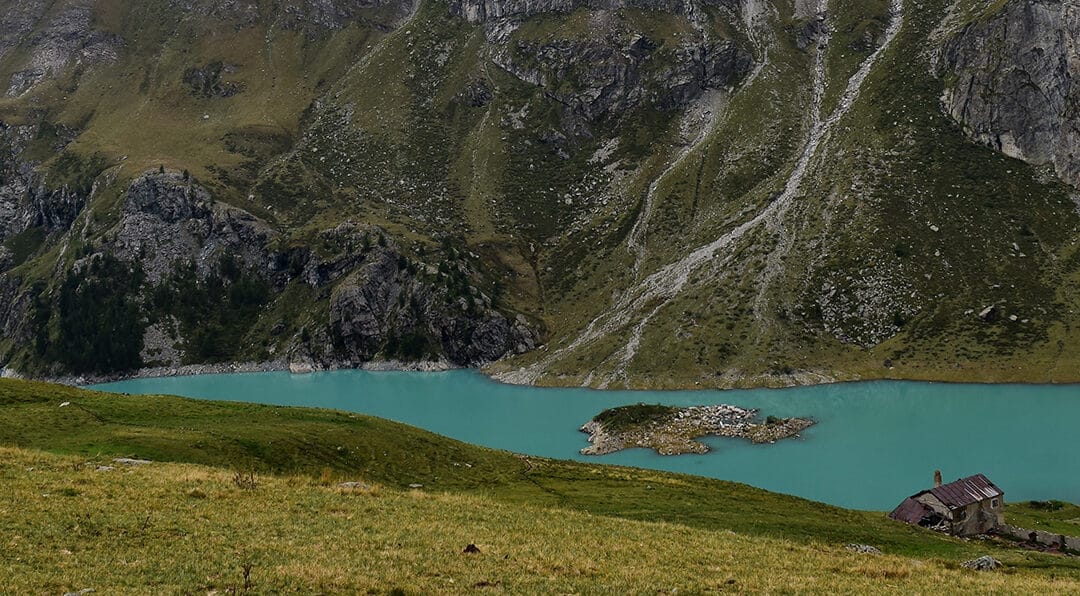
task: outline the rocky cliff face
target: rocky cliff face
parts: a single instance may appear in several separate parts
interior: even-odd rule
[[[538,334],[523,317],[511,318],[496,310],[490,298],[468,282],[476,273],[460,262],[441,271],[407,258],[379,227],[344,223],[320,234],[315,244],[319,249],[295,248],[281,251],[282,237],[272,226],[243,210],[215,201],[209,191],[184,172],[151,170],[135,178],[123,194],[120,219],[93,253],[77,260],[63,285],[81,288],[86,269],[103,270],[102,259],[115,258],[137,272],[143,298],[135,298],[146,324],[140,348],[144,364],[182,365],[193,342],[202,341],[198,321],[192,319],[191,308],[227,309],[238,291],[250,292],[264,285],[274,294],[301,283],[328,301],[326,318],[313,317],[300,335],[285,339],[280,355],[323,366],[361,365],[374,359],[441,360],[456,365],[477,365],[534,348]],[[42,288],[27,293],[21,279],[0,274],[0,297],[9,307],[0,318],[5,337],[24,342],[32,341],[35,313],[30,306]],[[200,297],[216,290],[225,302],[221,305],[199,303]],[[193,277],[176,277],[189,266]],[[161,291],[176,296],[161,302]]]
[[[133,181],[127,190],[121,217],[109,249],[123,260],[139,263],[149,282],[155,284],[168,277],[178,266],[193,263],[200,277],[206,277],[226,254],[243,267],[265,278],[273,275],[277,257],[269,248],[281,236],[264,222],[242,210],[214,201],[207,190],[181,172],[154,172],[144,174]]]
[[[675,13],[685,13],[692,0],[450,0],[450,13],[459,16],[473,23],[490,23],[502,20],[525,19],[532,16],[549,13],[569,13],[576,9],[611,10],[622,8],[637,8]]]
[[[355,364],[369,361],[378,353],[410,360],[444,357],[457,364],[476,365],[492,362],[508,355],[524,353],[536,347],[537,335],[522,316],[513,321],[493,309],[490,298],[470,286],[454,293],[446,286],[430,281],[393,248],[379,248],[368,254],[361,265],[335,288],[330,299],[330,319],[331,333],[339,353]]]
[[[42,135],[41,125],[8,125],[0,120],[0,242],[33,228],[40,228],[46,233],[67,230],[84,207],[93,186],[84,184],[80,189],[63,183],[51,185],[47,177],[38,170],[38,163],[24,156],[27,146]],[[59,136],[52,144],[52,150],[61,151],[69,140],[68,131],[57,131]]]
[[[683,109],[709,89],[731,89],[747,75],[754,61],[749,48],[726,38],[717,38],[715,30],[705,24],[704,7],[691,1],[644,0],[640,1],[515,0],[451,1],[449,12],[484,26],[494,64],[525,83],[538,86],[557,103],[563,114],[563,129],[570,134],[589,132],[590,125],[613,115],[629,115],[646,106],[663,110]],[[521,28],[530,18],[540,15],[565,15],[577,11],[587,34],[538,37]],[[685,27],[681,37],[659,38],[642,31],[639,24],[620,16],[623,8],[652,12],[660,19]],[[733,15],[740,11],[737,6],[724,8]]]
[[[576,123],[583,127],[608,117],[629,114],[647,104],[665,111],[684,108],[708,90],[734,87],[749,71],[753,61],[747,50],[730,41],[711,41],[693,40],[675,47],[661,49],[659,42],[630,30],[615,35],[581,39],[567,39],[549,42],[516,41],[495,55],[494,62],[524,82],[539,86],[565,110],[569,129]]]
[[[1038,165],[1051,165],[1062,179],[1075,186],[1080,185],[1080,68],[1080,4],[1072,0],[1051,0],[1045,1],[1013,0],[991,18],[965,26],[944,48],[942,66],[950,81],[942,100],[945,109],[973,138],[1010,156]]]
[[[0,55],[6,54],[4,46],[14,46],[18,40],[25,44],[26,56],[21,64],[21,68],[12,74],[7,89],[7,96],[20,96],[48,77],[57,75],[73,65],[86,67],[114,60],[124,41],[118,36],[97,30],[92,26],[94,3],[87,0],[68,2],[54,12],[47,12],[45,2],[29,2],[0,24]]]

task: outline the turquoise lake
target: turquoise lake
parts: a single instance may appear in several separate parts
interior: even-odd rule
[[[871,382],[770,390],[656,392],[598,391],[578,388],[552,389],[503,385],[471,370],[436,373],[337,371],[300,376],[282,372],[132,380],[96,386],[100,390],[138,394],[171,394],[198,398],[339,409],[395,420],[467,442],[531,455],[668,470],[735,481],[850,508],[886,510],[931,483],[933,470],[940,469],[946,481],[982,472],[1005,490],[1007,500],[1058,499],[1080,503],[1080,386],[969,385],[898,382]],[[810,416],[818,422],[799,438],[759,447],[738,439],[704,439],[714,449],[710,454],[663,457],[641,449],[599,457],[581,456],[577,451],[587,445],[587,437],[577,429],[605,408],[641,402],[681,405],[730,404],[761,409],[761,415]]]

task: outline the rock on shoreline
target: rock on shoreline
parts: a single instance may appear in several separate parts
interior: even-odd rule
[[[604,411],[581,427],[581,431],[589,434],[590,446],[581,450],[582,455],[605,455],[629,448],[652,448],[662,455],[675,455],[691,453],[704,454],[711,450],[697,439],[707,436],[746,438],[756,444],[773,442],[794,436],[815,423],[811,419],[795,418],[781,419],[769,416],[764,423],[757,421],[758,410],[728,405],[696,406],[684,408],[639,404]]]

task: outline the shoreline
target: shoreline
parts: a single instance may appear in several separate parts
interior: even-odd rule
[[[488,368],[492,363],[479,366],[459,366],[443,360],[411,362],[392,360],[380,360],[363,363],[349,362],[334,362],[330,364],[292,361],[280,359],[260,362],[236,362],[155,367],[147,367],[128,372],[102,375],[28,376],[8,367],[0,367],[0,378],[11,378],[54,383],[72,386],[84,386],[131,380],[227,374],[238,374],[288,371],[296,375],[324,372],[352,370],[360,371],[443,372],[454,370],[474,371],[495,383],[520,387],[551,388],[577,388],[598,391],[646,392],[653,391],[720,391],[766,389],[780,390],[810,387],[885,382],[899,382],[954,385],[1080,386],[1080,376],[1071,380],[1054,379],[1038,381],[1033,380],[972,378],[968,380],[936,377],[932,375],[898,375],[862,376],[856,373],[839,373],[825,374],[819,371],[801,378],[766,375],[726,376],[721,383],[709,384],[689,380],[673,384],[651,384],[613,388],[601,388],[578,384],[574,378],[546,378],[537,383],[518,383],[504,371],[493,371]]]
[[[1062,379],[1033,380],[1027,375],[1014,378],[1003,378],[980,376],[964,379],[939,375],[915,374],[909,376],[901,375],[864,375],[855,372],[831,371],[827,373],[816,371],[799,377],[759,374],[741,376],[735,375],[725,375],[722,382],[711,384],[688,380],[671,384],[652,384],[603,388],[574,382],[576,378],[565,377],[553,379],[545,378],[536,383],[517,383],[504,371],[488,371],[484,369],[475,369],[496,383],[517,386],[548,388],[577,388],[598,391],[646,392],[655,391],[723,391],[769,389],[777,390],[885,382],[952,385],[1017,386],[1080,386],[1080,374]]]
[[[195,364],[178,366],[148,367],[129,372],[104,375],[69,375],[53,377],[47,376],[25,376],[10,368],[0,368],[0,378],[10,378],[46,382],[79,387],[131,380],[215,375],[220,374],[239,374],[273,372],[289,372],[294,375],[304,375],[322,372],[349,370],[368,371],[442,372],[466,368],[443,361],[406,362],[394,360],[372,361],[358,365],[350,362],[333,363],[329,365],[282,360],[259,362],[236,362],[213,364]]]

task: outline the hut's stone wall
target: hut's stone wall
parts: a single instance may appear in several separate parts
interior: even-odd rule
[[[1032,541],[1041,546],[1076,552],[1080,552],[1080,537],[1075,537],[1052,533],[1039,530],[1035,530],[1018,527],[1010,524],[1003,524],[1000,531],[1004,534],[1023,541]]]

